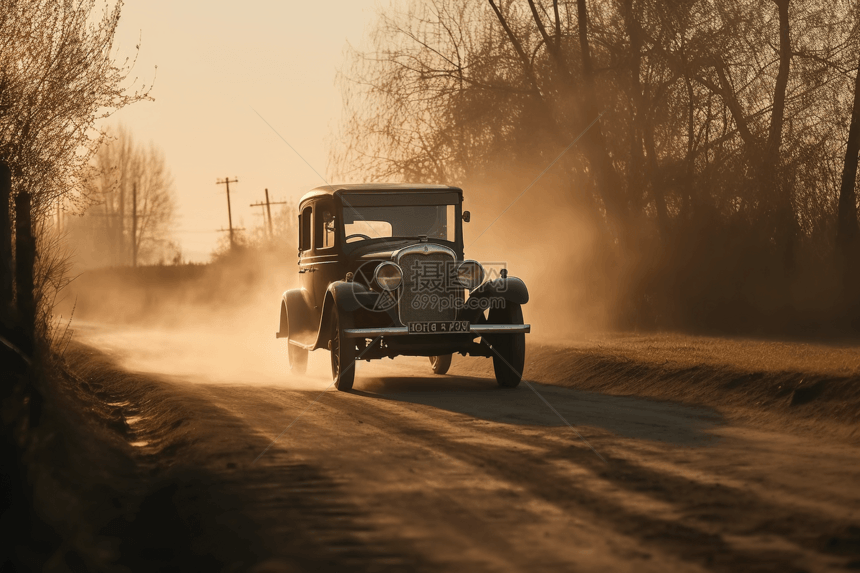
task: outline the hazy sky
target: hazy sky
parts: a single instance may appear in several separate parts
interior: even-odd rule
[[[297,199],[307,190],[323,182],[254,112],[254,108],[318,171],[326,178],[327,147],[341,113],[341,94],[334,82],[347,42],[360,46],[375,16],[379,0],[329,0],[325,2],[258,1],[125,0],[116,43],[119,59],[132,55],[140,39],[140,54],[131,76],[149,83],[154,79],[153,102],[141,102],[117,113],[110,121],[125,123],[139,142],[153,142],[163,150],[176,184],[178,207],[178,236],[187,260],[206,261],[220,234],[213,231],[227,225],[225,186],[215,184],[216,179],[238,177],[239,183],[231,186],[234,226],[252,227],[261,223],[261,209],[248,206],[263,199],[266,187],[272,200]]]

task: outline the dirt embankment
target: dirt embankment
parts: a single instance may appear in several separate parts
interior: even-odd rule
[[[30,413],[16,426],[16,437],[23,451],[20,475],[25,485],[22,498],[13,501],[30,504],[25,512],[3,514],[4,541],[13,540],[14,544],[4,558],[13,569],[55,571],[82,570],[103,570],[118,540],[106,532],[122,525],[124,509],[140,493],[141,471],[132,456],[125,422],[119,404],[115,404],[100,385],[87,383],[65,373],[62,367],[53,362],[37,364],[27,376],[37,393],[32,393],[24,403]]]
[[[532,381],[615,395],[631,395],[713,407],[735,419],[769,426],[826,429],[830,434],[860,440],[860,346],[720,338],[658,333],[645,335],[617,334],[583,337],[564,344],[533,343],[528,345],[525,378]],[[490,363],[456,359],[452,373],[490,375]]]
[[[204,448],[197,458],[193,455],[202,433],[188,427],[201,423],[201,401],[171,390],[169,385],[120,369],[109,356],[72,341],[65,355],[65,363],[43,379],[47,396],[40,425],[34,433],[27,461],[35,512],[44,523],[31,547],[19,548],[15,561],[29,569],[34,562],[44,571],[164,571],[219,570],[253,562],[254,544],[249,542],[223,543],[227,530],[242,531],[242,523],[232,523],[226,513],[237,503],[207,471]],[[141,416],[147,416],[146,437],[141,436],[135,425]],[[187,462],[178,469],[173,468],[180,458]],[[158,441],[158,446],[141,449],[151,441]],[[26,538],[28,524],[21,523]]]

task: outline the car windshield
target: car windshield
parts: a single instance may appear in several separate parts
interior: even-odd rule
[[[345,235],[347,243],[386,237],[417,237],[421,236],[455,242],[455,205],[366,206],[344,206],[343,210]]]

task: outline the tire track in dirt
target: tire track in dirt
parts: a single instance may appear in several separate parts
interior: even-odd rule
[[[803,437],[747,427],[730,409],[715,410],[632,396],[614,396],[556,386],[536,386],[608,461],[605,465],[527,389],[499,391],[491,379],[461,375],[483,367],[455,361],[454,377],[425,377],[423,360],[361,367],[354,393],[320,392],[328,381],[284,377],[283,384],[208,382],[206,377],[127,374],[107,359],[95,370],[114,369],[105,398],[134,420],[128,440],[146,440],[137,457],[168,490],[154,489],[156,502],[173,501],[193,553],[247,566],[269,560],[295,568],[342,567],[365,570],[583,570],[676,571],[837,570],[860,565],[860,453],[855,445],[824,436]],[[571,365],[560,356],[564,380],[591,380],[581,361]],[[256,465],[252,461],[316,397],[317,401]],[[652,365],[639,366],[636,376],[658,376]],[[707,394],[724,383],[718,381],[695,390]],[[625,380],[620,393],[633,389],[635,380]],[[253,383],[254,367],[250,364],[246,378]],[[653,396],[660,384],[646,387]]]

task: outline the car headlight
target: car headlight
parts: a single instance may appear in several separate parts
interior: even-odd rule
[[[393,291],[397,289],[402,282],[403,271],[397,264],[390,262],[384,262],[375,268],[373,277],[374,281],[383,289],[387,291]]]
[[[463,286],[469,289],[473,289],[479,286],[484,282],[485,274],[483,267],[477,261],[471,260],[467,260],[460,264],[457,270],[457,281]]]

